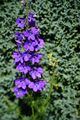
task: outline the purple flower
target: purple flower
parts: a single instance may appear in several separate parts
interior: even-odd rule
[[[13,55],[14,60],[15,58],[15,63],[19,62],[23,63],[23,58],[20,52],[14,52]]]
[[[34,83],[32,82],[30,82],[28,86],[31,90],[32,89],[34,88]]]
[[[33,91],[36,92],[38,91],[38,85],[36,83],[33,88]]]
[[[43,80],[40,80],[38,83],[39,87],[38,85],[38,90],[40,90],[41,91],[45,86],[47,82]]]
[[[40,31],[39,28],[36,27],[32,27],[31,29],[31,33],[35,35],[39,35]]]
[[[12,55],[15,60],[15,63],[21,62],[22,63],[25,61],[26,62],[30,60],[31,56],[29,53],[23,52],[24,53],[18,52],[14,52],[13,55]]]
[[[28,40],[35,40],[35,35],[33,34],[31,34],[28,36]]]
[[[26,83],[24,78],[20,78],[15,80],[15,84],[17,87],[18,88],[26,89]]]
[[[36,77],[36,72],[37,71],[33,70],[29,72],[31,73],[30,74],[33,79],[36,79],[37,75]]]
[[[23,33],[25,37],[27,37],[29,41],[31,40],[35,40],[35,35],[30,32],[32,31],[28,30],[24,32]]]
[[[39,45],[38,43],[39,48],[43,48],[44,44],[44,43],[43,39],[38,38],[40,39],[38,39],[39,43]]]
[[[29,11],[28,18],[28,24],[30,27],[34,27],[36,22],[36,18],[35,20],[36,15],[34,13],[30,12]]]
[[[24,38],[23,34],[20,32],[16,32],[15,35],[16,39],[20,41],[22,41]]]
[[[37,40],[36,40],[29,42],[30,41],[25,42],[24,45],[24,49],[29,52],[30,51],[38,51],[40,48]]]
[[[16,21],[17,26],[20,28],[24,28],[26,24],[26,22],[24,18],[18,18]]]
[[[44,72],[43,68],[39,67],[38,66],[37,71],[42,74]]]
[[[36,54],[32,55],[31,59],[30,59],[32,63],[32,64],[39,63],[41,58],[43,57],[43,55],[38,53],[39,54]]]
[[[23,32],[24,36],[28,38],[28,40],[35,40],[36,35],[37,36],[39,36],[40,31],[39,28],[36,27],[32,27],[32,28]]]
[[[31,56],[29,53],[23,53],[23,57],[25,62],[29,61]]]
[[[25,78],[25,82],[27,86],[28,85],[32,82],[27,78]]]
[[[46,81],[42,80],[41,80],[36,83],[35,84],[35,85],[37,89],[37,91],[35,92],[43,90],[46,84]]]
[[[14,91],[15,96],[16,94],[16,98],[21,98],[25,96],[28,92],[27,89],[19,89],[21,88],[14,87],[13,91]]]
[[[15,34],[17,45],[19,48],[21,46],[24,39],[24,37],[22,33],[18,32],[15,33]]]
[[[30,42],[25,42],[24,47],[25,50],[28,51],[34,51],[34,47],[32,43]]]
[[[45,88],[46,82],[47,81],[42,80],[38,80],[38,81],[34,83],[35,82],[30,82],[28,86],[28,87],[34,91],[34,92],[41,91]]]
[[[37,90],[37,87],[34,82],[30,82],[28,86],[28,87],[34,91],[35,92],[37,92],[38,88]]]
[[[38,44],[35,48],[35,51],[38,51],[39,49],[44,47],[44,43],[43,39],[38,38]]]
[[[29,66],[24,66],[24,74],[27,74],[31,69],[31,67]]]
[[[40,67],[36,69],[36,74],[38,75],[35,75],[39,78],[41,78],[41,76],[43,73],[43,69]]]
[[[27,74],[31,69],[31,67],[29,66],[27,66],[24,64],[19,63],[16,68],[16,69],[22,73]]]
[[[24,72],[24,68],[23,64],[19,63],[16,67],[17,70],[21,72]]]
[[[30,33],[30,30],[27,30],[23,32],[23,33],[25,37],[29,37]]]
[[[35,39],[32,43],[32,44],[35,48],[38,44],[38,41]]]
[[[19,78],[15,80],[15,86],[13,90],[17,98],[21,98],[28,93],[27,89],[32,89],[34,92],[41,91],[43,90],[46,84],[46,81],[42,80],[38,80],[37,82],[31,82],[29,79],[25,78]]]
[[[29,74],[30,74],[33,79],[34,79],[38,78],[36,77],[41,78],[42,72],[43,74],[43,70],[40,66],[39,68],[35,68],[31,70]]]

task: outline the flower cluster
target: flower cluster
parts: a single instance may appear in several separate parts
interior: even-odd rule
[[[36,82],[33,82],[26,78],[18,78],[20,79],[16,79],[15,82],[16,87],[14,89],[15,94],[17,98],[23,97],[23,96],[27,94],[29,89],[31,89],[35,92],[37,92],[43,90],[44,86],[45,88],[46,81],[40,80]]]
[[[43,39],[40,38],[40,31],[36,24],[36,20],[35,18],[36,16],[32,13],[30,12],[28,15],[28,24],[29,28],[26,30],[25,31],[26,27],[27,22],[26,19],[22,18],[18,18],[16,21],[17,26],[21,29],[21,32],[18,32],[18,30],[15,34],[16,41],[18,49],[18,50],[13,53],[14,62],[16,66],[16,69],[24,75],[24,77],[19,78],[14,81],[15,83],[15,85],[14,90],[13,90],[17,98],[20,98],[27,94],[30,91],[28,90],[33,90],[35,92],[39,92],[43,90],[46,84],[46,81],[45,80],[41,80],[42,75],[44,71],[42,67],[39,64],[39,63],[43,56],[43,54],[39,53],[39,51],[42,47],[43,49],[44,43]]]

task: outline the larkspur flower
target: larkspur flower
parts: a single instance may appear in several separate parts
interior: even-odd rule
[[[23,33],[25,37],[29,37],[30,33],[30,30],[27,30],[23,32]]]
[[[24,64],[19,63],[16,67],[16,69],[22,73],[27,74],[31,69],[31,67],[29,66],[27,66]]]
[[[21,33],[20,31],[15,33],[16,42],[18,47],[18,50],[13,53],[14,62],[16,66],[16,69],[23,74],[25,75],[23,76],[29,76],[29,79],[25,77],[23,77],[19,78],[14,81],[15,85],[14,90],[13,88],[14,94],[15,94],[17,98],[21,98],[25,96],[27,93],[28,95],[29,90],[32,90],[34,92],[38,92],[42,91],[45,87],[47,82],[44,80],[40,80],[44,71],[42,67],[40,67],[39,63],[43,56],[44,55],[38,52],[41,48],[45,47],[44,46],[44,40],[40,38],[40,30],[37,26],[36,23],[36,19],[34,18],[36,18],[35,14],[34,14],[31,12],[29,12],[28,17],[28,24],[29,28],[28,29],[24,31],[23,28],[26,28],[26,19],[22,18],[18,18],[16,21],[17,26],[20,28],[21,28]]]
[[[29,11],[28,18],[28,24],[30,27],[34,27],[36,23],[36,18],[35,20],[36,15],[34,13],[30,12]]]
[[[32,89],[34,88],[34,83],[32,82],[30,82],[28,86],[31,90]]]
[[[41,91],[43,90],[46,84],[46,82],[44,81],[39,81],[36,83],[35,84],[33,88],[33,90],[34,92]]]
[[[20,78],[15,80],[15,84],[17,87],[18,88],[26,89],[26,84],[24,83],[26,83],[24,78]]]
[[[24,47],[25,50],[28,51],[34,51],[34,47],[31,42],[25,42]]]
[[[39,28],[35,27],[32,27],[31,29],[31,33],[38,36],[40,32]]]
[[[14,60],[15,58],[15,63],[19,62],[23,63],[23,58],[20,52],[14,52],[13,55]]]
[[[27,78],[25,78],[25,84],[28,85],[32,82]]]
[[[24,18],[18,18],[16,21],[17,26],[20,28],[24,28],[26,24],[26,22]]]
[[[35,40],[36,35],[37,36],[39,36],[40,31],[39,28],[35,27],[30,28],[32,29],[26,30],[27,31],[23,32],[24,36],[28,38],[28,40]]]
[[[21,62],[22,63],[25,61],[26,62],[30,60],[31,56],[30,54],[25,52],[21,52],[15,51],[12,56],[15,60],[15,63]]]
[[[28,79],[23,77],[23,78],[16,79],[15,82],[15,87],[13,91],[14,91],[17,97],[17,98],[22,97],[26,94],[28,93],[27,89],[32,89],[34,92],[41,91],[43,90],[46,84],[46,81],[42,80],[37,80],[37,82],[32,82]]]
[[[46,84],[46,81],[42,80],[38,80],[38,82],[34,83],[35,82],[30,82],[28,86],[28,87],[34,91],[34,92],[41,91],[43,90]]]
[[[27,89],[21,89],[16,87],[15,86],[13,90],[16,96],[16,98],[21,98],[25,96],[27,93],[28,95],[28,93]]]
[[[41,58],[43,57],[43,55],[39,53],[35,54],[33,54],[30,59],[30,61],[33,63],[31,64],[39,63]]]
[[[43,69],[40,67],[32,69],[31,70],[29,73],[33,79],[34,79],[38,78],[36,77],[41,78],[41,76],[43,73]]]
[[[31,54],[25,52],[24,54],[23,52],[23,58],[25,62],[29,61],[31,57]]]
[[[23,34],[20,32],[16,32],[15,34],[16,40],[22,41],[24,38]]]
[[[23,32],[24,36],[27,37],[28,40],[35,40],[35,35],[33,33],[32,34],[30,30],[25,30],[27,31]]]
[[[23,33],[19,32],[16,32],[15,35],[16,41],[18,48],[20,48],[25,38],[24,37]]]

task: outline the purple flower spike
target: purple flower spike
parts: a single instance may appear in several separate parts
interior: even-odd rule
[[[24,18],[18,18],[16,21],[17,26],[20,28],[24,28],[26,24],[26,22]]]
[[[35,19],[36,17],[34,13],[30,12],[29,11],[28,18],[28,23],[29,29],[26,30],[22,28],[26,28],[26,19],[22,18],[18,18],[16,21],[17,26],[20,28],[21,28],[21,32],[19,31],[18,30],[15,34],[16,43],[18,48],[18,51],[15,51],[12,56],[14,58],[14,62],[16,66],[16,68],[20,73],[25,74],[22,76],[27,76],[28,78],[23,77],[19,78],[14,81],[15,85],[14,89],[13,90],[16,97],[17,98],[21,98],[28,94],[29,91],[31,90],[36,93],[37,92],[38,92],[42,91],[45,87],[47,82],[43,80],[40,80],[40,78],[41,78],[44,71],[43,68],[41,68],[39,64],[41,59],[42,59],[43,55],[37,51],[41,50],[40,49],[44,47],[44,43],[43,39],[40,38],[40,30],[37,26],[36,23],[36,19]],[[38,79],[39,77],[39,81]]]

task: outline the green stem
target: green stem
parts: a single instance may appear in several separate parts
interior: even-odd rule
[[[35,120],[34,109],[34,103],[32,101],[32,120]]]
[[[53,90],[52,78],[51,77],[50,83],[50,87],[49,94],[46,100],[47,101],[44,101],[45,108],[44,109],[44,114],[46,111],[47,107],[48,107],[51,95],[51,94]]]

